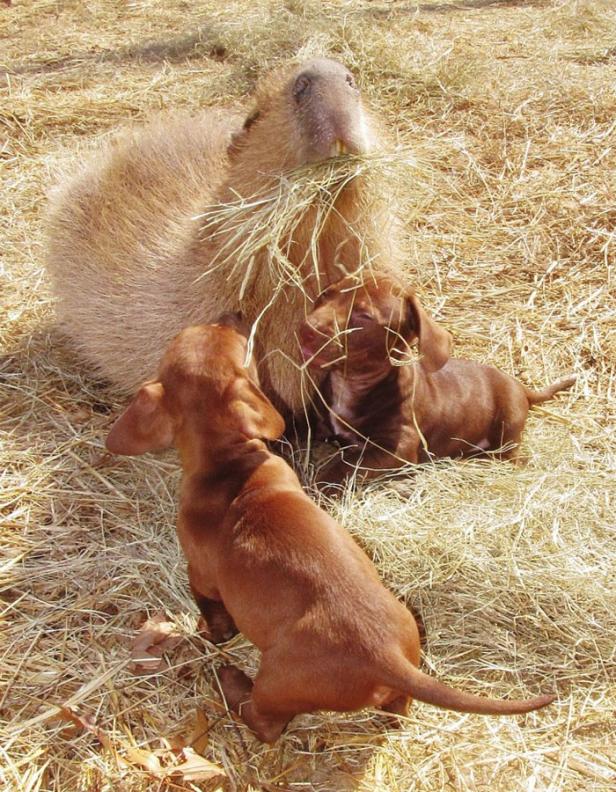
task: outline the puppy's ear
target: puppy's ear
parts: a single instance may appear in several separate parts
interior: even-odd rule
[[[217,319],[216,324],[232,328],[247,338],[250,336],[251,327],[243,317],[242,313],[240,311],[236,312],[225,312]]]
[[[106,440],[106,448],[113,453],[125,455],[140,455],[150,451],[160,451],[170,447],[173,443],[174,435],[172,418],[162,404],[164,390],[160,381],[143,385],[127,408],[120,416],[114,424]]]
[[[277,439],[283,434],[285,427],[284,419],[261,390],[246,377],[239,377],[233,384],[232,400],[230,406],[234,419],[239,422],[240,431],[249,438],[273,440]]]
[[[444,366],[449,359],[452,345],[452,336],[426,313],[418,299],[413,293],[408,293],[405,298],[407,314],[406,328],[410,335],[418,338],[418,348],[421,356],[420,363],[427,372],[435,372]]]

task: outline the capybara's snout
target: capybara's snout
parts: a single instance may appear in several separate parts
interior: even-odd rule
[[[292,93],[303,128],[307,159],[317,161],[344,154],[360,154],[368,152],[371,147],[366,120],[360,99],[360,93],[353,76],[343,65],[326,59],[318,59],[305,65],[301,72],[295,76],[292,86]]]

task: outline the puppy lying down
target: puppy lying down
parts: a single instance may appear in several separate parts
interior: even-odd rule
[[[467,456],[489,451],[503,458],[514,458],[531,405],[548,401],[556,392],[572,387],[576,376],[566,377],[540,391],[532,391],[501,371],[469,360],[449,358],[451,336],[428,316],[413,293],[405,293],[387,277],[375,276],[358,286],[348,277],[330,286],[319,298],[299,331],[302,354],[309,367],[329,372],[320,388],[328,412],[317,426],[317,438],[337,438],[344,447],[344,460],[339,457],[320,474],[324,482],[338,483],[360,463],[362,476],[368,478],[382,471],[433,458]],[[414,364],[407,352],[416,339],[422,357]]]
[[[283,420],[259,388],[254,364],[244,367],[248,342],[232,317],[215,325],[190,327],[174,339],[163,358],[156,381],[145,383],[108,434],[107,447],[111,452],[133,455],[175,446],[181,458],[183,474],[177,532],[187,560],[191,590],[208,626],[211,640],[220,643],[241,630],[263,653],[255,683],[236,667],[221,668],[219,674],[226,701],[262,741],[274,742],[294,715],[323,709],[345,711],[376,706],[393,713],[405,713],[412,698],[452,710],[488,714],[517,714],[537,709],[554,701],[551,695],[519,701],[491,700],[450,688],[419,670],[420,648],[417,625],[408,610],[381,584],[375,567],[346,531],[308,497],[287,462],[269,451],[264,441],[278,438],[284,430]]]

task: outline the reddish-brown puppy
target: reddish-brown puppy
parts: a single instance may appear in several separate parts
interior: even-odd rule
[[[231,326],[223,324],[188,328],[172,342],[160,366],[157,380],[145,384],[113,427],[106,442],[110,452],[138,454],[175,445],[180,453],[183,469],[178,535],[188,561],[190,585],[215,642],[227,639],[239,629],[262,651],[262,662],[255,683],[235,667],[221,669],[220,677],[227,702],[262,741],[274,742],[296,714],[322,709],[346,711],[374,705],[397,713],[405,712],[411,698],[461,711],[494,714],[524,713],[549,704],[554,697],[544,696],[524,701],[495,701],[454,690],[418,670],[420,651],[418,630],[411,614],[380,582],[375,567],[347,532],[306,496],[289,465],[269,451],[263,440],[278,438],[285,428],[281,417],[257,386],[255,366],[244,367],[247,339]]]
[[[532,391],[499,370],[464,359],[449,359],[450,336],[424,312],[414,293],[405,293],[387,277],[375,276],[360,284],[348,277],[325,289],[299,332],[303,356],[310,367],[329,371],[321,390],[328,412],[317,428],[319,436],[336,436],[344,446],[344,460],[339,458],[320,473],[323,481],[337,483],[360,464],[362,477],[377,476],[379,471],[438,457],[468,456],[488,451],[496,451],[501,458],[514,457],[531,405],[549,400],[556,392],[570,387],[576,379],[572,375],[540,391]],[[412,342],[419,340],[420,361],[413,364],[408,353]]]

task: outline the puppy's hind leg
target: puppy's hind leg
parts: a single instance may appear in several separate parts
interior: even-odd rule
[[[285,712],[278,702],[271,699],[268,693],[260,683],[260,672],[254,685],[248,676],[234,666],[225,666],[220,668],[218,674],[228,707],[239,715],[244,722],[255,734],[262,741],[270,744],[275,742],[280,736],[288,723],[296,712]]]
[[[498,429],[498,440],[496,433],[492,441],[492,448],[495,450],[492,456],[503,461],[509,461],[518,466],[523,466],[528,462],[528,458],[521,453],[521,441],[522,435],[526,421],[526,414],[521,418],[518,416],[512,417],[502,422]]]
[[[392,728],[400,728],[402,724],[399,716],[407,717],[412,701],[411,697],[401,694],[380,706],[380,708],[385,715],[385,719],[388,727]]]

